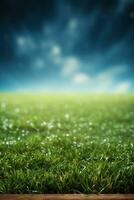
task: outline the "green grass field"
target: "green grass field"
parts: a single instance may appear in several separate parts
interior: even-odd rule
[[[88,95],[84,94],[70,95],[21,95],[1,94],[0,97],[0,193],[134,193],[134,95]]]

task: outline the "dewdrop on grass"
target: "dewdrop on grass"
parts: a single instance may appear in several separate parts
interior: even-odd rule
[[[66,113],[65,116],[66,119],[70,119],[68,118],[70,117],[68,113]]]
[[[53,128],[54,127],[52,123],[48,123],[47,127],[48,127],[49,130]]]
[[[61,128],[61,123],[57,123],[58,128]]]
[[[47,125],[46,121],[43,121],[41,124],[41,126],[46,126]]]

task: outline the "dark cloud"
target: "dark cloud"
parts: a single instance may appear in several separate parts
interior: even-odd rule
[[[5,85],[10,82],[14,84],[13,89],[19,83],[20,87],[25,82],[33,84],[33,78],[39,84],[47,84],[55,82],[57,79],[57,84],[61,83],[65,84],[66,80],[62,80],[60,76],[60,68],[66,61],[67,57],[74,57],[78,59],[80,63],[84,63],[83,68],[87,73],[98,73],[100,71],[106,70],[109,66],[126,65],[128,70],[126,75],[132,79],[134,58],[133,54],[134,50],[134,42],[133,38],[134,34],[134,1],[132,0],[83,0],[34,0],[1,0],[0,5],[0,76],[1,80],[0,89],[9,88]],[[37,69],[42,71],[37,73]],[[14,78],[16,83],[12,82]],[[92,62],[92,66],[88,67]]]

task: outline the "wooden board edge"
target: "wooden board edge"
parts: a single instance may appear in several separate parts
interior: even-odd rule
[[[134,194],[98,194],[100,195],[95,194],[91,194],[87,195],[83,194],[0,194],[0,200],[134,200]]]

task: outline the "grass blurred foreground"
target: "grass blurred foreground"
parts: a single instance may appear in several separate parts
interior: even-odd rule
[[[47,95],[33,95],[1,94],[0,97],[0,193],[133,193],[134,189],[134,95],[88,95],[84,94],[68,95],[63,94],[55,95],[51,94]]]

